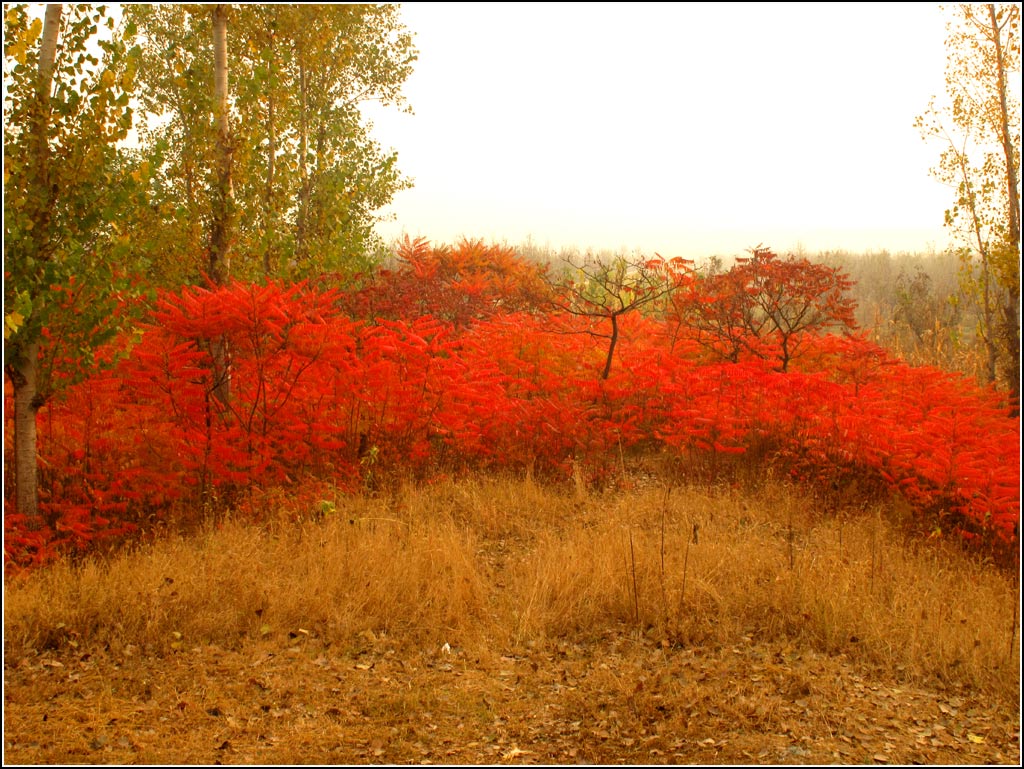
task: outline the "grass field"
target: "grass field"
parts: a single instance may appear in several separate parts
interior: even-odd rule
[[[318,513],[257,524],[229,520],[102,558],[5,579],[5,761],[16,763],[404,763],[645,762],[708,763],[1017,763],[1020,757],[1020,655],[1017,575],[946,543],[908,534],[891,504],[834,509],[827,515],[798,489],[767,481],[756,489],[675,487],[644,474],[625,491],[592,492],[581,484],[552,487],[521,479],[482,478],[394,488],[387,494],[331,500]]]

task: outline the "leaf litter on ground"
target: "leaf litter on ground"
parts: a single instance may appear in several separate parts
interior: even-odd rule
[[[316,638],[297,651],[257,638],[233,650],[202,644],[162,658],[62,649],[10,661],[5,671],[5,759],[12,763],[452,763],[756,763],[1017,764],[1020,756],[1020,709],[944,686],[905,685],[853,661],[775,642],[686,648],[649,642],[625,628],[591,643],[556,643],[476,656],[463,653],[440,665],[434,650],[395,650],[383,644],[357,655]]]

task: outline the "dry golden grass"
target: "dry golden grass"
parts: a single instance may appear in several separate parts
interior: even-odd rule
[[[798,490],[769,483],[754,492],[689,488],[669,490],[653,482],[644,490],[602,494],[540,486],[528,480],[489,478],[402,488],[387,498],[343,499],[322,519],[257,526],[228,520],[188,537],[170,537],[138,549],[77,565],[61,564],[6,581],[4,626],[8,660],[28,652],[73,646],[161,655],[203,644],[235,649],[248,642],[287,636],[321,638],[343,648],[366,636],[387,636],[400,650],[431,648],[446,643],[478,655],[559,642],[586,642],[619,627],[668,648],[759,642],[785,643],[869,664],[901,681],[955,683],[1011,702],[1019,692],[1019,639],[1014,631],[1017,577],[941,543],[906,541],[883,508],[823,517]]]
[[[886,521],[881,508],[849,519],[821,519],[793,489],[767,486],[756,497],[689,490],[666,495],[662,490],[592,501],[571,528],[546,531],[515,571],[516,613],[506,625],[515,629],[516,639],[586,634],[615,623],[632,623],[645,633],[679,644],[731,644],[742,638],[789,640],[831,654],[843,653],[878,665],[902,678],[966,682],[991,693],[1016,698],[1019,682],[1018,639],[1012,638],[1017,594],[1014,579],[947,546],[908,547]]]

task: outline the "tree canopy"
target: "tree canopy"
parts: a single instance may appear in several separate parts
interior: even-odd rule
[[[410,183],[398,172],[396,152],[385,152],[370,135],[371,126],[361,116],[360,104],[370,99],[405,108],[401,88],[417,56],[411,36],[399,22],[397,5],[281,5],[233,6],[228,17],[228,56],[233,196],[236,215],[231,278],[250,278],[259,275],[292,277],[364,267],[378,255],[382,245],[372,231],[380,209]],[[197,280],[205,262],[206,239],[214,203],[217,134],[212,120],[214,89],[210,6],[174,5],[127,5],[124,16],[142,41],[138,95],[147,122],[136,157],[147,178],[150,208],[138,212],[154,233],[150,243],[154,271],[169,285]]]

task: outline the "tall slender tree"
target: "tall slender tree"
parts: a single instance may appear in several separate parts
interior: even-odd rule
[[[1016,4],[961,4],[951,7],[952,18],[948,21],[946,84],[949,106],[937,108],[934,99],[915,123],[926,139],[935,139],[945,147],[932,174],[955,191],[953,205],[946,211],[945,222],[958,242],[962,260],[964,289],[979,303],[979,333],[987,353],[986,377],[992,382],[1001,376],[1019,403],[1020,391],[1020,274],[1021,252],[1020,229],[1020,102],[1011,93],[1010,82],[1021,77],[1020,6]]]
[[[132,182],[117,162],[116,144],[126,136],[133,122],[129,101],[138,49],[128,50],[102,6],[50,4],[41,19],[31,17],[24,5],[4,6],[4,231],[5,371],[14,392],[14,413],[16,510],[34,526],[40,525],[36,447],[37,412],[63,384],[86,373],[93,365],[93,349],[113,333],[118,314],[110,312],[124,269],[111,257],[119,240],[118,214]],[[62,369],[54,364],[58,358],[72,361]]]
[[[214,93],[213,105],[213,122],[216,139],[215,154],[215,178],[212,190],[212,213],[209,240],[209,259],[208,274],[215,284],[223,284],[230,272],[230,252],[232,244],[232,234],[234,200],[232,179],[233,153],[229,104],[228,55],[227,35],[229,7],[223,4],[213,6],[212,15],[213,82]]]
[[[215,284],[223,286],[230,273],[230,261],[235,219],[233,184],[233,143],[229,107],[228,48],[227,40],[229,7],[218,3],[212,9],[213,84],[214,88],[213,111],[213,122],[216,138],[214,183],[211,191],[212,207],[208,252],[208,275]],[[230,401],[230,374],[227,343],[223,336],[211,340],[214,389],[213,393],[223,405]]]

